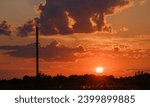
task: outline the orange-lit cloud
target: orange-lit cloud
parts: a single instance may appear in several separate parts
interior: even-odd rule
[[[119,31],[123,32],[127,32],[129,29],[127,27],[123,27],[119,29],[121,30]]]

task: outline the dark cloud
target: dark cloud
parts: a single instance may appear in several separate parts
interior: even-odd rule
[[[111,32],[112,30],[111,26],[106,24],[106,16],[114,13],[116,9],[117,8],[121,8],[130,4],[129,0],[46,0],[46,4],[44,5],[41,4],[39,7],[40,12],[41,10],[40,19],[41,29],[41,33],[46,35],[53,34],[61,34],[80,33],[88,33],[96,31],[102,31]],[[71,17],[75,22],[75,23],[72,28],[72,29],[68,27],[69,21],[68,17]],[[91,25],[94,24],[95,26]]]
[[[34,31],[34,27],[36,22],[37,24],[39,19],[37,18],[34,19],[29,21],[23,25],[18,27],[17,28],[17,35],[23,37],[27,36],[32,32]]]
[[[8,35],[8,37],[11,33],[11,26],[7,24],[7,22],[6,21],[2,21],[0,24],[0,35]]]
[[[36,53],[34,52],[36,51],[35,48],[35,44],[28,44],[30,45],[22,46],[0,46],[0,49],[5,50],[9,50],[9,51],[5,53],[11,56],[20,57],[26,58],[30,58],[34,57]]]
[[[46,0],[46,3],[44,4],[40,4],[39,7],[40,15],[39,19],[40,27],[41,34],[46,35],[61,34],[65,35],[75,33],[89,33],[97,31],[104,32],[112,32],[112,26],[106,23],[106,16],[109,15],[114,14],[118,8],[118,10],[119,10],[124,7],[129,5],[130,4],[130,0]],[[24,25],[23,26],[18,28],[20,32],[19,34],[23,34],[23,36],[26,36],[28,33],[33,31],[32,22],[31,20]]]
[[[119,52],[120,49],[117,47],[115,47],[114,50],[114,52]]]
[[[74,48],[70,48],[66,47],[63,45],[62,45],[58,42],[56,41],[54,41],[52,42],[48,45],[45,47],[40,47],[39,50],[39,57],[42,59],[49,61],[75,61],[77,58],[76,53],[81,53],[85,52],[82,46],[81,46]],[[10,50],[5,54],[7,54],[11,56],[26,58],[34,58],[35,56],[35,44],[28,44],[30,45],[22,46],[0,46],[0,49],[6,50]]]

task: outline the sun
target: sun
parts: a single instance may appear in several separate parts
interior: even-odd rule
[[[103,73],[104,72],[104,68],[102,67],[97,67],[96,69],[96,73]]]

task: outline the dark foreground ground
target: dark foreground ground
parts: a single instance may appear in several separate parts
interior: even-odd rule
[[[148,73],[139,72],[134,75],[135,76],[125,77],[115,78],[112,76],[104,76],[86,75],[82,75],[80,76],[76,75],[72,75],[68,77],[67,77],[60,75],[54,77],[43,75],[40,74],[40,75],[38,79],[35,77],[24,76],[23,79],[15,79],[15,78],[11,80],[0,80],[0,89],[3,90],[150,90],[150,74]]]

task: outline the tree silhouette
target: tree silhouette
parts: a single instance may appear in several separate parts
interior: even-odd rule
[[[120,90],[124,89],[129,90],[142,90],[140,89],[149,90],[150,88],[150,75],[149,73],[145,73],[142,71],[138,71],[140,72],[136,72],[134,76],[132,76],[116,78],[114,76],[110,75],[111,76],[105,76],[87,75],[72,75],[68,77],[62,75],[58,75],[53,77],[43,74],[39,73],[38,81],[37,82],[37,78],[32,76],[25,76],[21,79],[14,78],[10,80],[0,80],[0,89],[5,89],[10,90],[8,89],[17,90],[33,90],[31,89],[38,90],[38,89],[45,90],[67,90],[65,89],[74,90],[79,90],[79,89],[83,90],[87,90],[91,89],[98,90],[105,89],[112,90],[112,89],[116,90],[120,89]]]

